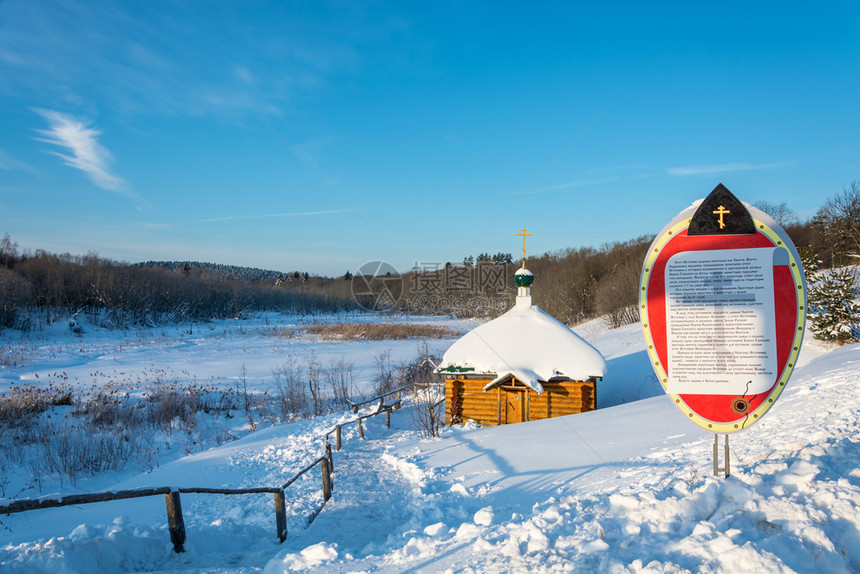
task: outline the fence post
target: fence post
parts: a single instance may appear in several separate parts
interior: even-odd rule
[[[180,493],[177,491],[173,491],[164,495],[165,499],[169,531],[172,544],[173,543],[175,552],[180,553],[184,552],[184,543],[186,539],[186,535],[184,521],[181,508]]]
[[[340,452],[342,445],[342,435],[341,426],[337,424],[335,433],[336,441],[336,450]]]
[[[331,482],[329,468],[327,459],[323,457],[320,462],[322,478],[323,493],[324,499],[324,503],[328,501],[331,497]]]
[[[334,472],[333,456],[332,451],[331,445],[330,443],[326,443],[326,448],[325,446],[326,454],[328,459],[330,472]]]
[[[389,407],[387,410],[386,408],[386,425],[389,429],[390,428],[391,410]]]
[[[282,544],[287,538],[287,525],[285,509],[285,494],[282,488],[279,492],[274,493],[274,501],[276,521],[276,526],[278,539]]]
[[[365,436],[362,421],[359,417],[358,422],[358,427],[361,440],[365,438]]]

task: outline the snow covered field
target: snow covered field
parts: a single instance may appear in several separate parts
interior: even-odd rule
[[[613,572],[860,572],[860,427],[858,423],[860,344],[832,350],[807,339],[799,363],[785,393],[766,418],[731,438],[732,475],[729,479],[711,477],[713,437],[687,421],[666,399],[651,372],[638,324],[609,331],[598,320],[576,329],[607,357],[608,375],[598,388],[598,411],[543,421],[484,429],[466,427],[446,429],[439,439],[421,439],[412,428],[408,407],[393,413],[391,430],[380,416],[368,421],[364,442],[353,425],[345,428],[343,451],[335,452],[334,496],[311,524],[307,520],[322,504],[319,473],[311,472],[287,489],[288,540],[278,545],[270,495],[182,495],[188,538],[183,555],[172,552],[162,498],[156,497],[0,516],[0,572],[268,572],[446,572],[608,571]],[[0,369],[0,389],[62,371],[71,380],[89,382],[92,372],[141,372],[155,366],[201,380],[216,377],[235,382],[244,364],[247,379],[262,388],[287,353],[354,360],[359,384],[369,384],[376,356],[390,348],[396,362],[416,355],[417,341],[333,342],[304,337],[278,340],[264,334],[271,321],[197,326],[190,336],[179,329],[124,333],[91,332],[80,338],[59,333],[22,342],[23,364]],[[82,481],[62,492],[158,486],[250,487],[279,485],[323,452],[322,434],[355,415],[343,413],[249,432],[236,428],[241,440],[167,462],[150,472],[125,471]],[[429,341],[432,351],[442,353],[453,339]],[[478,323],[456,321],[456,328],[468,329]]]

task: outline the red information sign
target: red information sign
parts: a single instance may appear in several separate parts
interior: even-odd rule
[[[806,282],[797,251],[784,230],[768,215],[741,202],[720,183],[705,200],[680,213],[655,237],[643,266],[640,288],[640,312],[649,355],[656,374],[675,405],[693,422],[712,432],[729,433],[743,429],[761,418],[779,397],[796,363],[805,327]]]

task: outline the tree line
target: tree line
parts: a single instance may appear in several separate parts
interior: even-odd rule
[[[533,298],[543,309],[569,324],[575,324],[585,320],[605,315],[614,327],[638,321],[638,287],[642,263],[653,236],[644,236],[630,241],[607,245],[597,249],[587,248],[571,249],[528,260],[528,266],[537,275]],[[785,201],[777,204],[760,201],[754,205],[775,219],[784,228],[800,253],[803,261],[816,261],[815,269],[808,269],[810,284],[822,277],[817,273],[819,269],[843,268],[860,264],[860,180],[854,182],[827,200],[811,219],[801,221]],[[849,301],[856,297],[856,287],[853,282],[842,292]]]
[[[355,299],[353,273],[336,278],[318,277],[299,272],[285,273],[194,262],[153,262],[131,265],[102,258],[92,253],[83,256],[57,255],[41,251],[20,253],[7,233],[0,241],[0,327],[35,328],[46,323],[83,314],[99,325],[121,327],[240,317],[252,311],[278,311],[300,313],[332,312],[362,308]],[[637,321],[638,286],[642,263],[653,236],[644,236],[595,247],[570,248],[529,258],[527,264],[536,277],[532,293],[535,304],[570,326],[604,315],[614,327]],[[405,313],[495,317],[510,308],[515,298],[514,274],[517,268],[510,254],[501,252],[495,255],[481,254],[478,258],[466,257],[462,265],[447,264],[436,269],[412,270],[402,276],[402,290],[389,294],[394,299],[389,309]],[[860,258],[860,179],[828,199],[812,218],[802,222],[784,202],[779,204],[760,203],[756,204],[784,227],[806,261],[815,260],[821,269],[854,265]]]
[[[0,326],[25,330],[36,329],[59,320],[86,318],[92,323],[106,328],[124,328],[135,325],[159,325],[242,317],[251,312],[272,310],[305,314],[335,312],[352,308],[354,303],[340,280],[307,277],[303,282],[275,285],[277,279],[248,280],[236,277],[237,268],[221,269],[217,266],[183,264],[171,266],[153,264],[133,265],[102,258],[93,253],[82,256],[50,253],[42,250],[21,253],[7,233],[0,242]]]
[[[136,264],[143,267],[154,267],[177,271],[179,270],[187,274],[200,269],[214,277],[247,281],[259,281],[269,279],[275,279],[283,274],[276,271],[257,268],[196,261],[148,261]]]
[[[536,275],[531,297],[537,305],[566,324],[573,325],[605,315],[613,328],[638,321],[638,285],[645,254],[654,236],[650,235],[595,247],[570,248],[527,259],[527,267]],[[476,265],[471,257],[466,257],[463,266],[446,265],[440,269],[407,274],[400,309],[407,311],[452,314],[460,316],[495,316],[510,308],[515,296],[513,275],[518,267],[509,259],[480,258]],[[860,181],[856,181],[826,201],[811,219],[801,221],[786,202],[777,203],[759,202],[754,205],[772,217],[786,230],[805,261],[817,260],[816,270],[858,264],[860,256]],[[503,269],[504,281],[503,288],[492,282],[489,286],[480,279],[495,267]],[[463,277],[469,270],[473,275]]]

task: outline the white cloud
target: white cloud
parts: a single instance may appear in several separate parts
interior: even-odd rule
[[[237,79],[242,83],[248,86],[253,86],[257,84],[257,80],[253,73],[249,69],[244,66],[239,65],[234,67],[234,73]]]
[[[532,194],[563,191],[577,188],[594,186],[619,181],[620,177],[618,176],[608,176],[591,179],[579,180],[567,182],[562,184],[548,186],[542,189],[531,191]]]
[[[35,172],[36,170],[28,164],[12,157],[1,149],[0,152],[0,170],[11,171],[22,171]]]
[[[197,221],[202,222],[217,222],[235,220],[260,219],[269,218],[291,217],[335,214],[348,212],[349,210],[343,209],[338,210],[315,211],[282,213],[267,214],[251,215],[243,215],[229,216],[201,219]]]
[[[94,183],[103,189],[120,193],[133,197],[138,197],[127,190],[126,182],[108,170],[108,165],[112,157],[108,150],[97,141],[102,132],[77,119],[70,115],[50,110],[34,109],[49,123],[49,130],[36,130],[42,137],[34,139],[64,148],[70,153],[50,152],[64,160],[65,165],[84,171]]]
[[[740,171],[775,168],[786,165],[782,162],[767,164],[757,165],[747,162],[741,163],[712,164],[675,167],[667,169],[666,173],[673,176],[681,176],[711,174]]]
[[[285,18],[247,19],[238,14],[227,23],[217,11],[200,10],[195,2],[174,2],[168,10],[154,2],[127,3],[68,0],[57,2],[0,1],[2,32],[0,36],[0,75],[3,91],[14,93],[23,100],[38,101],[68,94],[73,88],[110,94],[110,102],[103,104],[122,114],[158,114],[172,117],[179,113],[193,116],[242,117],[254,112],[276,117],[298,96],[306,97],[327,88],[331,77],[360,72],[364,64],[360,51],[369,44],[386,47],[394,34],[403,34],[402,25],[390,18],[375,18],[363,7],[319,5],[301,15],[288,8],[276,9],[271,14],[290,14]],[[223,48],[229,45],[231,54],[254,54],[250,62],[224,62]],[[403,56],[393,52],[385,56],[399,66]],[[320,35],[309,32],[323,25],[328,33]],[[93,31],[82,40],[81,30]]]

